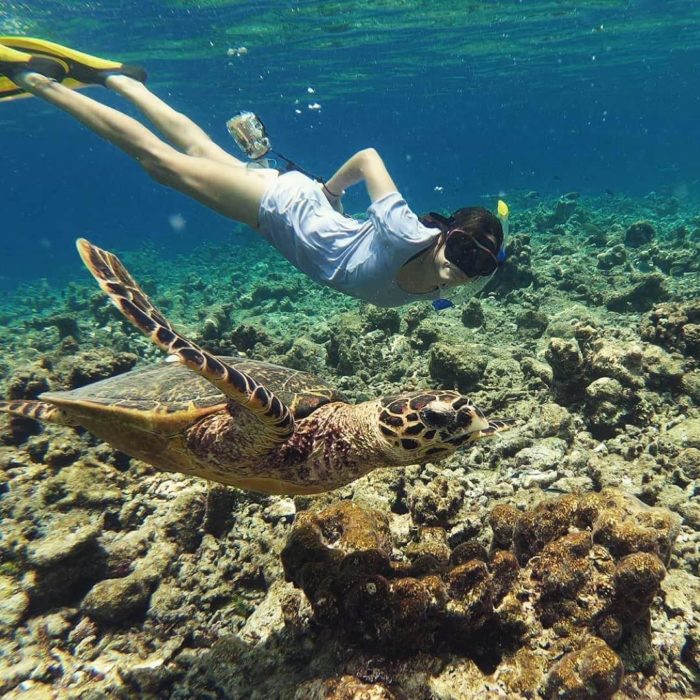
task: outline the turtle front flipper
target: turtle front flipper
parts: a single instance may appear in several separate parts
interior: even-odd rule
[[[79,425],[77,421],[72,419],[65,411],[47,402],[35,400],[9,400],[5,401],[0,401],[0,411],[9,414],[38,421],[71,426]]]
[[[115,254],[99,248],[84,239],[78,239],[76,243],[81,258],[102,289],[127,319],[161,349],[176,357],[178,361],[210,382],[232,401],[249,410],[260,419],[270,443],[281,443],[291,435],[294,429],[294,418],[288,407],[264,386],[249,375],[221,361],[174,330],[166,318],[158,311]]]

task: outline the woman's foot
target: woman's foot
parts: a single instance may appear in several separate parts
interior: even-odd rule
[[[0,36],[0,44],[15,50],[15,53],[24,53],[35,59],[47,59],[57,61],[66,67],[65,77],[77,83],[105,85],[105,81],[110,75],[123,74],[142,82],[146,81],[146,71],[141,67],[93,56],[56,43],[37,38],[16,36]]]
[[[10,79],[22,72],[35,72],[60,82],[66,77],[69,68],[64,61],[53,57],[43,56],[37,56],[14,49],[0,43],[0,74]]]
[[[144,89],[143,81],[140,81],[126,74],[116,72],[108,74],[105,78],[104,85],[110,89],[121,94],[124,94],[130,90],[139,89]]]

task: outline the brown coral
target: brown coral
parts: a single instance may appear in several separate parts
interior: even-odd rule
[[[623,665],[615,651],[625,633],[644,616],[659,588],[678,528],[678,520],[667,511],[651,508],[613,489],[598,493],[565,496],[544,501],[527,512],[502,503],[489,514],[494,539],[489,553],[474,539],[450,549],[445,531],[439,527],[421,527],[401,558],[393,549],[387,516],[346,501],[317,512],[305,512],[299,516],[282,555],[286,578],[305,591],[317,622],[337,630],[358,645],[386,655],[403,655],[421,650],[450,649],[471,655],[484,669],[496,671],[506,656],[515,662],[520,651],[534,648],[528,641],[547,635],[550,640],[548,656],[537,663],[541,691],[548,697],[609,697],[620,686]]]
[[[602,700],[609,698],[617,691],[622,680],[624,669],[619,658],[605,643],[598,640],[592,640],[580,650],[568,654],[552,668],[548,678],[545,693],[546,698],[556,698],[560,700],[583,700],[587,698]]]
[[[293,700],[395,700],[396,696],[382,684],[368,684],[353,676],[345,675],[339,678],[309,681],[298,687]]]
[[[695,300],[682,304],[669,302],[656,305],[648,314],[641,326],[640,333],[642,339],[661,345],[672,351],[679,351],[688,355],[697,357],[700,350],[700,301]]]

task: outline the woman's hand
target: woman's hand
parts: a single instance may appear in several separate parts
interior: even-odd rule
[[[373,202],[390,193],[398,191],[381,158],[374,148],[367,148],[355,154],[325,183],[332,193],[338,193],[359,182],[364,180],[371,200]]]
[[[331,191],[326,185],[326,183],[321,183],[321,189],[329,203],[335,211],[341,214],[344,214],[344,210],[341,199],[345,192],[343,189],[339,194],[337,194]]]

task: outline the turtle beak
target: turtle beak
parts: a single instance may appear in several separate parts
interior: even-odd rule
[[[519,420],[512,418],[489,420],[482,415],[478,415],[478,420],[475,420],[463,436],[456,436],[446,441],[452,445],[461,446],[475,442],[481,439],[493,437],[497,433],[510,429],[519,424]]]
[[[489,429],[489,421],[477,407],[471,405],[462,407],[457,411],[454,419],[449,427],[449,431],[452,432],[452,436],[444,441],[448,444],[457,447],[474,442],[484,436],[483,433]]]
[[[456,430],[465,428],[465,432],[470,433],[484,429],[488,426],[489,421],[478,407],[473,405],[467,405],[458,409],[454,424]]]
[[[430,429],[437,429],[443,443],[456,447],[478,439],[482,431],[487,430],[490,424],[481,411],[470,402],[456,409],[452,404],[444,401],[434,401],[425,406],[420,412],[420,418],[424,425]]]

